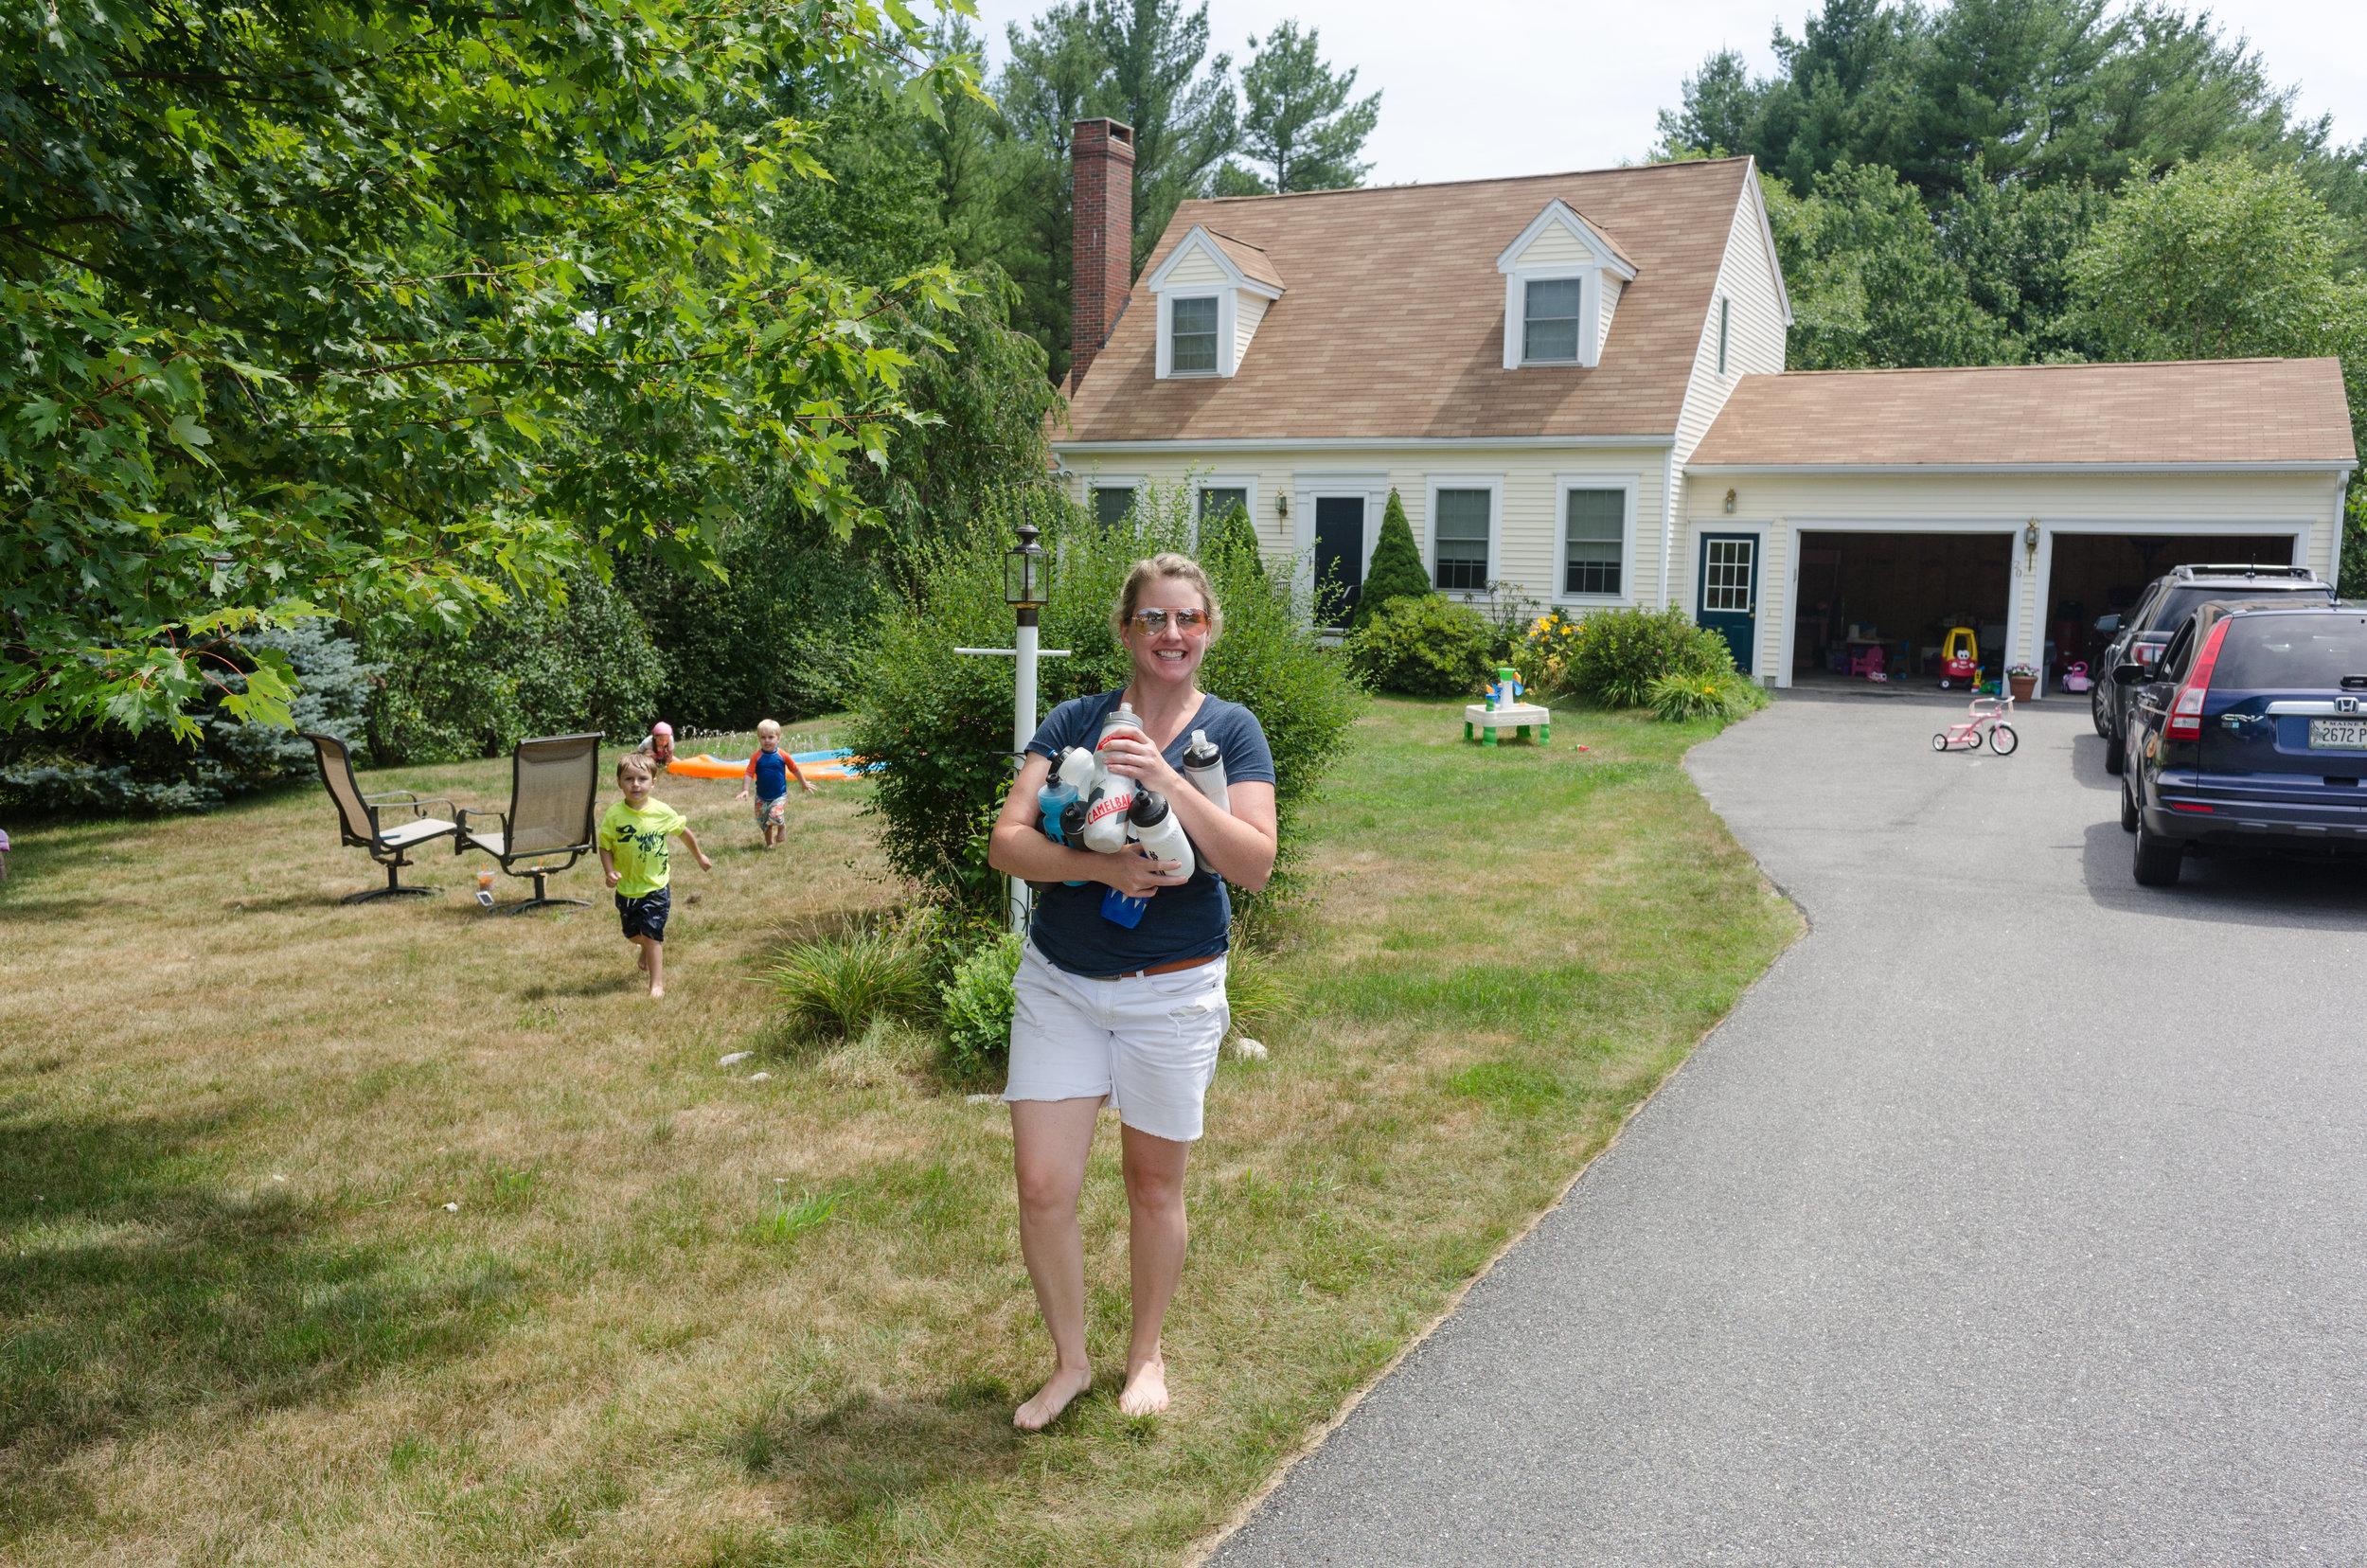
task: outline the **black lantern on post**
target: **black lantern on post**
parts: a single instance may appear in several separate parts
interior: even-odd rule
[[[1005,553],[1005,598],[1017,612],[1020,626],[1037,625],[1039,612],[1049,602],[1045,555],[1038,541],[1041,531],[1031,523],[1022,523],[1017,529],[1019,543]]]

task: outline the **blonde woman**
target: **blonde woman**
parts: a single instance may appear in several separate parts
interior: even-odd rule
[[[1112,615],[1133,668],[1126,688],[1063,703],[1038,730],[992,834],[990,862],[998,870],[1042,885],[1017,980],[1008,1084],[1024,1259],[1057,1355],[1054,1374],[1015,1414],[1020,1429],[1040,1431],[1092,1384],[1086,1351],[1083,1259],[1077,1208],[1100,1106],[1118,1110],[1129,1211],[1132,1324],[1119,1407],[1132,1417],[1161,1412],[1169,1403],[1160,1328],[1181,1279],[1188,1234],[1182,1187],[1190,1143],[1202,1133],[1202,1103],[1230,1019],[1224,984],[1230,907],[1226,882],[1255,891],[1270,878],[1276,849],[1275,774],[1261,725],[1246,708],[1202,694],[1195,679],[1222,618],[1205,573],[1189,558],[1165,553],[1133,565]],[[1035,804],[1055,757],[1067,746],[1095,747],[1105,720],[1122,701],[1130,704],[1148,737],[1114,736],[1100,751],[1112,770],[1166,797],[1199,856],[1193,875],[1180,879],[1181,862],[1151,860],[1133,846],[1111,855],[1059,846],[1041,832]],[[1194,730],[1219,747],[1227,775],[1229,812],[1207,801],[1178,771]],[[1106,888],[1148,902],[1139,923],[1129,929],[1101,913]]]

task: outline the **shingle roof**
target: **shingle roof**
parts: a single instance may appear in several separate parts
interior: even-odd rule
[[[1686,467],[2271,463],[2351,461],[2356,452],[2339,360],[2323,358],[1850,371],[1744,376]]]
[[[1732,159],[1512,179],[1182,203],[1144,272],[1145,278],[1196,223],[1261,251],[1290,292],[1268,311],[1236,376],[1228,379],[1155,380],[1156,314],[1143,287],[1075,394],[1066,428],[1053,420],[1055,441],[1239,438],[1436,437],[1673,434],[1750,162]],[[1504,288],[1496,257],[1557,196],[1586,216],[1631,259],[1638,276],[1622,293],[1598,366],[1502,368]]]
[[[1286,287],[1263,249],[1210,229],[1209,236],[1242,273],[1253,281],[1266,284],[1278,290]],[[1152,270],[1146,267],[1146,276]]]

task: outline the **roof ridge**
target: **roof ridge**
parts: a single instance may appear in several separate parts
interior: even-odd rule
[[[1498,176],[1432,182],[1411,181],[1386,185],[1334,187],[1322,190],[1270,193],[1241,196],[1209,196],[1190,198],[1186,201],[1213,204],[1241,204],[1373,194],[1390,191],[1427,190],[1483,185],[1506,185],[1539,181],[1560,180],[1592,175],[1628,173],[1642,174],[1674,169],[1702,168],[1750,162],[1749,153],[1717,159],[1691,159],[1514,176]]]
[[[1975,372],[2091,371],[2112,368],[2155,370],[2162,368],[2190,366],[2307,363],[2338,356],[2247,356],[2227,358],[2160,361],[2055,361],[2007,365],[1848,367],[1813,370],[1787,370],[1775,373],[1785,379],[1962,374]],[[1760,380],[1771,379],[1767,373],[1759,373],[1748,379]]]

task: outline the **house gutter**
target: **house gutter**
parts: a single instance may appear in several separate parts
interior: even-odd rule
[[[2169,474],[2180,476],[2224,473],[2255,476],[2281,473],[2316,474],[2346,474],[2358,466],[2354,458],[2278,461],[2057,463],[1760,464],[1687,463],[1684,473],[1706,478],[1818,476],[1906,476],[1996,477]]]
[[[1573,435],[1447,437],[1342,437],[1321,438],[1267,437],[1118,440],[1055,440],[1050,444],[1058,454],[1141,455],[1219,454],[1262,451],[1338,451],[1640,448],[1670,450],[1673,458],[1674,435],[1596,436]]]

